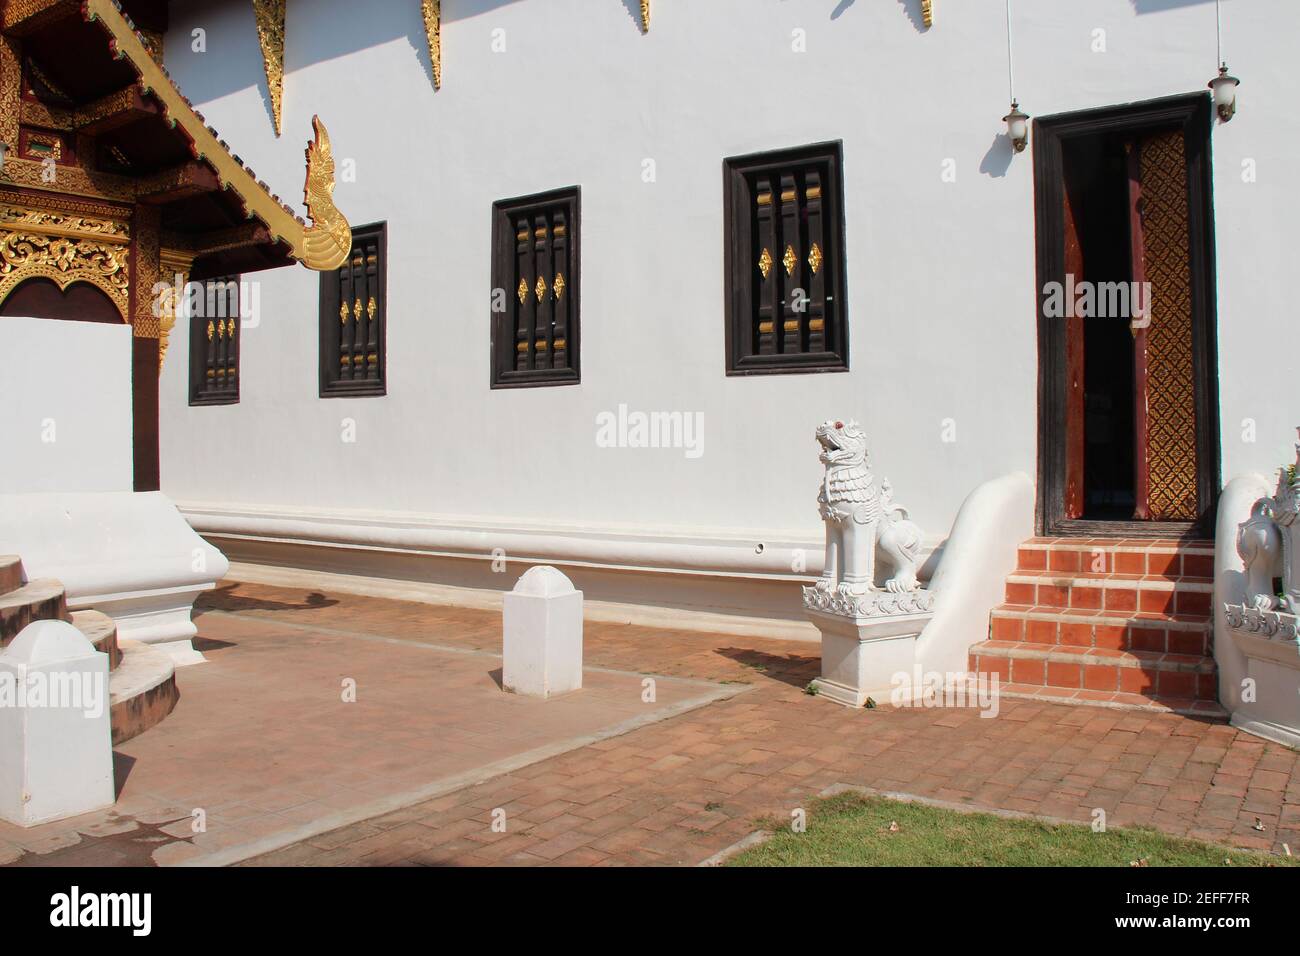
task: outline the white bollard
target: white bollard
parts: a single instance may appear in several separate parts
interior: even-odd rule
[[[512,591],[504,595],[503,626],[503,688],[517,694],[546,698],[582,688],[582,650],[583,596],[562,572],[551,566],[536,566],[522,575]]]
[[[110,719],[108,656],[98,651],[77,628],[64,621],[44,620],[27,625],[0,655],[0,819],[23,826],[31,826],[111,806],[115,800]]]

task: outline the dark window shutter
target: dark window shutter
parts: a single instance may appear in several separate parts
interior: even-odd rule
[[[320,397],[386,395],[386,222],[354,228],[352,249],[348,261],[337,270],[322,273],[319,312]]]
[[[848,366],[848,338],[842,185],[842,148],[838,142],[724,160],[724,177],[727,332],[727,374],[846,370]]]
[[[203,294],[199,301],[189,303],[190,351],[190,405],[216,405],[233,404],[239,402],[239,350],[242,337],[241,313],[240,276],[225,276],[201,282]]]
[[[491,384],[493,388],[573,384],[580,381],[580,191],[578,186],[538,195],[499,201],[493,207],[492,313],[491,318]]]

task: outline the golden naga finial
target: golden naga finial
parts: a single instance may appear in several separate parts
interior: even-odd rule
[[[306,177],[304,189],[304,200],[313,224],[303,230],[302,263],[315,271],[325,271],[337,268],[346,261],[351,251],[352,233],[349,223],[335,205],[332,196],[335,186],[335,166],[328,132],[317,115],[312,120],[315,136],[306,149]]]

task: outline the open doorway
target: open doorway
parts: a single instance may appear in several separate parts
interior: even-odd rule
[[[1040,415],[1040,529],[1041,533],[1168,537],[1203,532],[1211,515],[1218,484],[1217,401],[1214,364],[1212,231],[1209,177],[1210,97],[1190,96],[1039,119],[1035,125],[1035,182],[1039,281]]]

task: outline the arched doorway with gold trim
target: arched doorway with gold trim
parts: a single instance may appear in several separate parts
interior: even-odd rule
[[[27,278],[15,286],[0,303],[0,317],[15,316],[126,325],[125,319],[114,302],[103,290],[88,282],[74,282],[62,288],[54,280],[42,277]]]

